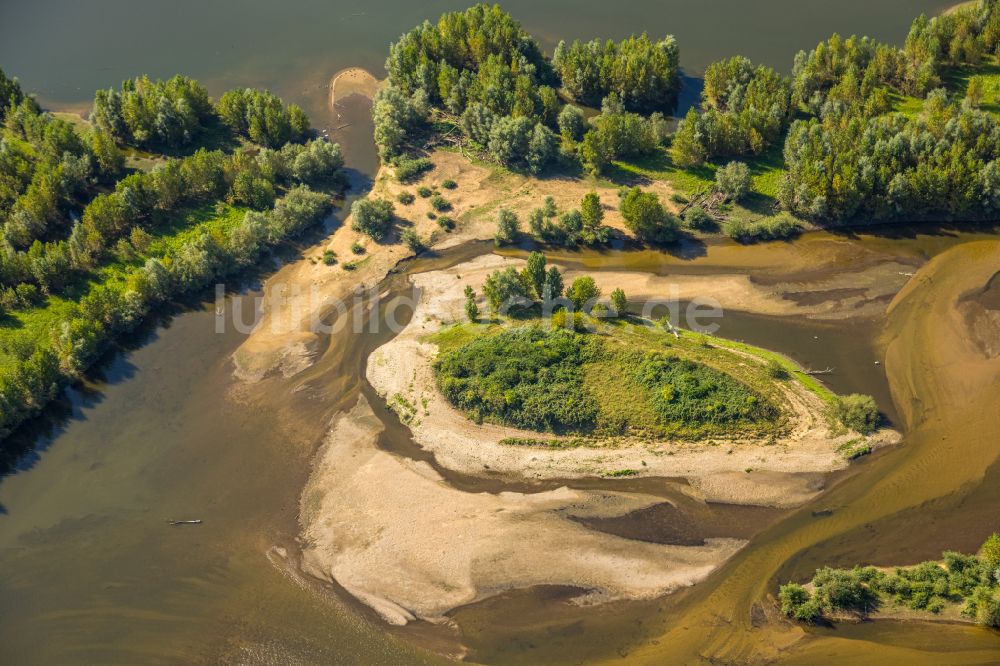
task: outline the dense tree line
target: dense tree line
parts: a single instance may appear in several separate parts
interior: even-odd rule
[[[192,144],[217,117],[236,134],[262,146],[275,148],[291,141],[305,141],[309,132],[309,120],[303,110],[295,104],[287,104],[268,91],[250,88],[229,90],[213,105],[204,86],[190,78],[178,75],[166,81],[152,81],[145,76],[123,82],[120,90],[111,89],[97,91],[90,117],[95,126],[111,135],[117,143],[152,150],[180,148]]]
[[[760,154],[779,139],[788,125],[792,109],[789,83],[772,69],[764,66],[755,67],[746,57],[736,56],[729,59],[714,63],[706,70],[702,101],[703,113],[699,115],[692,109],[679,124],[674,143],[679,162],[684,166],[698,165],[706,160],[721,156]]]
[[[339,146],[323,140],[228,152],[200,149],[188,157],[168,159],[148,172],[136,171],[123,176],[124,160],[116,140],[137,141],[148,119],[141,110],[166,101],[182,111],[202,96],[196,84],[180,77],[154,84],[143,78],[104,99],[116,99],[123,135],[113,135],[114,115],[100,111],[93,127],[82,130],[41,110],[15,83],[0,73],[0,86],[12,104],[2,108],[4,122],[0,137],[0,312],[45,305],[45,295],[71,294],[78,302],[63,301],[70,313],[54,325],[48,338],[9,332],[0,338],[3,354],[16,360],[0,371],[0,437],[43,407],[65,381],[78,376],[94,359],[110,338],[135,326],[150,308],[177,293],[205,287],[213,278],[252,264],[261,251],[323,218],[330,205],[329,195],[310,190],[308,185],[335,185],[344,161]],[[183,243],[150,247],[158,234],[168,239],[173,232],[162,229],[195,210],[210,210],[214,201],[220,214],[233,214],[232,206],[248,209],[242,221],[192,233]],[[159,144],[163,137],[141,139]],[[188,136],[185,130],[171,139]]]
[[[497,162],[513,168],[538,173],[560,156],[560,135],[569,149],[587,133],[588,124],[579,109],[563,105],[555,91],[561,80],[536,43],[519,24],[497,6],[478,5],[468,10],[444,14],[436,24],[425,22],[392,44],[386,65],[390,82],[377,96],[374,111],[376,144],[383,159],[392,159],[406,150],[409,138],[424,128],[432,110],[455,118],[466,139]],[[554,65],[565,75],[561,82],[576,100],[595,106],[607,97],[613,100],[614,109],[598,118],[586,151],[593,168],[601,169],[612,159],[640,153],[659,142],[649,128],[663,125],[662,114],[652,124],[627,110],[671,110],[679,87],[677,46],[672,37],[653,44],[645,35],[616,43],[560,46]]]
[[[295,104],[284,105],[281,99],[269,92],[251,88],[231,90],[221,96],[217,104],[217,112],[224,122],[235,132],[262,146],[277,147],[292,141],[305,141],[309,130],[309,120],[303,110]]]
[[[330,205],[328,196],[311,191],[303,185],[289,190],[268,213],[247,212],[242,222],[222,236],[202,232],[186,242],[176,253],[163,259],[149,258],[143,266],[130,271],[124,280],[107,282],[94,287],[81,299],[72,316],[61,322],[52,333],[50,344],[41,344],[26,350],[17,364],[0,374],[0,437],[4,436],[25,419],[35,414],[54,397],[63,383],[77,377],[94,361],[110,338],[134,328],[151,308],[177,294],[207,286],[211,280],[252,263],[263,249],[322,219]]]
[[[0,132],[0,223],[2,227],[3,243],[18,249],[24,249],[37,239],[46,240],[65,232],[69,223],[69,212],[100,183],[112,182],[122,169],[123,157],[109,136],[99,128],[79,135],[70,123],[41,112],[32,99],[24,98],[18,105],[6,108],[4,125]]]
[[[256,155],[240,150],[228,156],[220,151],[199,150],[189,157],[170,160],[149,172],[137,172],[120,179],[112,192],[95,195],[77,222],[62,221],[63,237],[36,235],[19,227],[9,229],[20,219],[13,214],[5,224],[5,237],[24,232],[28,234],[19,245],[8,242],[0,250],[0,289],[7,293],[22,283],[33,284],[46,293],[55,293],[81,273],[88,271],[111,255],[123,249],[121,243],[129,243],[136,228],[148,233],[171,219],[172,215],[187,207],[223,199],[232,204],[260,210],[271,207],[280,189],[294,184],[330,182],[337,174],[343,162],[339,147],[317,139],[305,145],[287,144],[280,150],[261,150]]]
[[[945,90],[937,88],[943,68],[958,63],[977,63],[983,56],[996,54],[999,26],[995,0],[984,0],[977,5],[928,20],[922,16],[915,20],[903,49],[896,49],[865,39],[835,37],[796,59],[792,97],[808,107],[815,117],[794,122],[787,136],[784,152],[787,169],[778,192],[778,200],[790,212],[822,222],[865,216],[875,220],[978,217],[996,213],[1000,204],[1000,171],[996,160],[1000,152],[1000,134],[995,116],[949,98]],[[921,111],[912,115],[890,113],[889,88],[925,97]]]
[[[537,44],[510,15],[502,11],[498,5],[490,6],[481,4],[464,11],[444,13],[435,25],[427,21],[402,36],[391,46],[386,65],[390,83],[407,97],[423,90],[431,104],[460,114],[472,101],[482,103],[499,115],[532,116],[539,112],[539,85],[552,83],[552,70]]]
[[[0,69],[0,122],[5,118],[6,110],[10,107],[15,107],[19,105],[24,98],[24,94],[16,77],[8,77],[1,67]]]
[[[828,111],[822,118],[794,122],[785,145],[786,173],[779,188],[778,199],[788,211],[821,221],[850,219],[861,214],[875,219],[922,218],[938,215],[954,217],[977,216],[1000,210],[1000,128],[994,115],[964,107],[948,99],[943,89],[930,93],[921,112],[913,118],[894,113],[872,117],[855,115],[846,110]]]
[[[513,18],[498,7],[482,4],[461,12],[446,13],[434,24],[426,22],[400,37],[391,47],[386,64],[390,83],[379,95],[375,105],[376,142],[383,159],[394,157],[404,150],[407,135],[419,129],[432,107],[462,117],[462,125],[470,137],[502,163],[537,170],[554,155],[552,133],[545,125],[554,127],[560,106],[553,84],[555,80],[551,67],[536,43]],[[531,158],[526,157],[530,145],[533,150]]]
[[[617,93],[627,110],[647,113],[655,111],[670,112],[674,109],[680,87],[679,66],[679,51],[676,41],[671,35],[653,43],[644,32],[640,37],[632,36],[620,42],[595,40],[588,42],[575,41],[569,46],[563,40],[556,47],[553,58],[553,66],[560,77],[563,87],[575,101],[591,106],[597,106],[609,93]]]
[[[165,81],[152,81],[146,76],[124,81],[120,90],[111,89],[97,91],[90,119],[96,126],[112,135],[119,143],[144,148],[177,147],[191,143],[200,133],[214,112],[206,89],[196,81],[188,77],[177,75]]]

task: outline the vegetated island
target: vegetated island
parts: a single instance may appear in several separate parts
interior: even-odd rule
[[[596,306],[602,315],[624,311],[625,294],[599,273],[592,276],[558,270],[536,252],[526,261],[487,255],[448,269],[411,276],[421,296],[410,323],[395,338],[373,352],[366,367],[369,382],[409,426],[417,443],[433,453],[442,466],[464,472],[522,478],[618,477],[647,475],[688,478],[693,489],[709,500],[792,507],[816,495],[823,487],[812,474],[843,468],[849,460],[897,439],[895,432],[881,429],[874,401],[862,396],[838,397],[785,357],[751,346],[658,324],[628,315],[610,317],[558,309],[548,322],[533,318],[543,295],[561,294],[582,304],[604,292],[612,299]],[[525,308],[512,318],[496,316],[496,308],[507,298],[525,299]]]
[[[882,568],[870,566],[841,569],[824,568],[819,570],[807,585],[790,583],[781,586],[778,596],[782,611],[787,617],[807,623],[830,621],[858,621],[868,619],[911,619],[973,622],[986,627],[1000,628],[1000,535],[994,534],[984,542],[977,556],[945,551],[940,561],[928,561],[909,567]]]
[[[214,103],[198,82],[180,75],[163,82],[141,77],[97,93],[89,122],[46,113],[0,70],[0,310],[0,439],[54,398],[63,385],[80,377],[115,336],[134,329],[151,309],[183,293],[203,289],[216,278],[252,266],[265,251],[325,218],[344,182],[340,173],[343,161],[339,146],[312,136],[303,110],[264,91],[242,88],[225,93]]]

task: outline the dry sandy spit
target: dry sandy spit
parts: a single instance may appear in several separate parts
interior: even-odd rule
[[[783,384],[785,408],[791,415],[791,428],[785,437],[774,440],[751,439],[698,442],[651,442],[617,443],[612,447],[586,447],[563,449],[504,445],[500,443],[506,437],[543,438],[537,433],[488,424],[477,425],[452,406],[436,388],[431,365],[438,348],[425,338],[443,325],[463,320],[464,288],[467,283],[479,291],[487,273],[508,265],[522,267],[523,261],[490,254],[448,269],[417,274],[411,278],[418,288],[419,300],[411,322],[400,334],[369,356],[366,379],[393,407],[404,403],[417,408],[409,426],[417,443],[433,453],[441,466],[468,474],[500,474],[512,479],[555,479],[605,475],[620,469],[640,470],[644,476],[688,478],[694,493],[705,500],[783,507],[798,506],[822,491],[822,474],[845,467],[847,463],[836,447],[860,435],[856,433],[831,434],[824,413],[824,405],[816,396],[794,381]],[[643,299],[664,289],[667,279],[644,274],[602,273],[593,275],[605,294],[620,285],[633,297]],[[870,438],[875,447],[898,440],[897,433],[885,430]],[[566,271],[567,282],[577,276],[573,271]],[[749,356],[746,362],[761,362]]]
[[[352,410],[336,417],[301,500],[300,516],[305,544],[302,568],[309,575],[336,582],[392,624],[403,624],[417,618],[435,622],[445,621],[448,610],[512,589],[545,584],[581,587],[580,603],[653,598],[699,581],[746,543],[736,539],[707,539],[705,545],[691,547],[644,543],[586,529],[570,517],[615,517],[663,501],[653,496],[563,488],[539,493],[467,493],[451,487],[428,465],[380,450],[376,442],[383,427],[362,396]]]

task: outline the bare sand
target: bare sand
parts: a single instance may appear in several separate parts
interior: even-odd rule
[[[836,447],[861,435],[851,432],[831,434],[825,415],[825,404],[796,381],[781,383],[785,412],[791,417],[788,433],[776,439],[750,438],[662,442],[620,440],[610,443],[597,440],[592,447],[560,448],[503,445],[504,438],[548,439],[552,436],[490,424],[477,425],[452,406],[436,388],[431,365],[438,348],[425,337],[447,324],[463,320],[464,286],[470,285],[479,292],[487,274],[505,266],[523,267],[523,261],[490,254],[448,269],[417,274],[411,277],[420,292],[413,318],[403,331],[368,357],[367,380],[391,406],[410,405],[417,411],[408,424],[418,445],[433,453],[437,462],[447,468],[469,474],[500,474],[516,480],[573,478],[608,475],[617,470],[633,470],[640,476],[687,477],[696,496],[706,500],[779,507],[798,506],[823,490],[820,473],[844,468],[848,464]],[[605,293],[624,283],[622,274],[598,273],[593,276]],[[887,429],[868,438],[875,447],[898,441],[898,434]],[[635,275],[633,282],[656,283],[654,277]],[[764,363],[757,358],[748,356],[747,362]],[[567,281],[576,275],[568,270]]]
[[[332,77],[329,85],[330,91],[329,105],[331,109],[335,108],[338,101],[351,95],[357,94],[372,100],[383,83],[363,68],[352,67],[340,71]]]
[[[586,529],[570,517],[614,517],[661,502],[658,497],[602,491],[582,491],[565,488],[539,493],[467,493],[452,488],[427,465],[380,450],[376,444],[382,426],[362,397],[352,410],[335,418],[330,434],[314,464],[313,473],[301,499],[300,518],[304,537],[303,568],[309,575],[336,582],[392,624],[404,624],[417,618],[434,622],[445,621],[447,611],[511,589],[546,584],[574,586],[582,589],[576,603],[597,603],[615,600],[653,598],[699,581],[746,543],[736,539],[707,539],[704,546],[678,546],[644,543]]]

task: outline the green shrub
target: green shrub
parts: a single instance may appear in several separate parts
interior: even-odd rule
[[[649,242],[665,243],[676,240],[680,225],[678,218],[666,212],[655,193],[643,192],[636,186],[622,191],[619,209],[625,221],[625,226],[640,239]]]
[[[817,621],[821,616],[822,610],[818,600],[812,598],[809,592],[801,584],[789,583],[780,587],[779,592],[779,600],[782,613],[787,617],[797,620],[811,623]]]
[[[445,230],[446,232],[450,232],[455,226],[455,222],[450,216],[443,215],[438,218],[437,223],[441,229]]]
[[[837,451],[847,460],[853,460],[872,453],[872,447],[867,441],[862,438],[856,438],[844,443],[838,447]]]
[[[790,375],[786,368],[781,363],[774,359],[768,361],[766,368],[766,372],[768,376],[774,379],[781,379],[779,380],[789,379]]]
[[[434,195],[430,200],[430,204],[436,211],[441,212],[445,212],[451,210],[452,206],[446,199],[439,195]]]
[[[851,394],[844,396],[838,396],[833,406],[833,412],[836,419],[846,427],[863,434],[870,434],[877,429],[880,419],[877,405],[871,396],[860,394]]]
[[[690,201],[686,196],[681,193],[676,192],[670,195],[670,200],[673,202],[682,205],[686,204]]]
[[[323,252],[322,260],[325,265],[331,266],[336,264],[336,256],[334,252],[330,250],[327,250]]]
[[[395,163],[395,171],[397,179],[401,182],[411,182],[418,179],[425,172],[433,169],[433,164],[429,158],[411,158],[399,157]]]
[[[717,223],[701,206],[693,206],[684,214],[684,219],[686,226],[693,229],[705,231],[713,230],[717,228]]]
[[[775,240],[787,238],[796,234],[799,230],[798,224],[795,219],[786,213],[752,222],[739,218],[730,219],[724,226],[725,233],[732,238],[744,243],[750,243],[765,240]]]
[[[437,214],[433,211],[428,211],[426,214],[427,218],[433,220],[437,219]]]
[[[593,278],[588,275],[575,279],[566,293],[568,299],[572,301],[574,308],[578,311],[589,311],[593,304],[588,307],[588,303],[600,297],[601,291],[597,286]]]
[[[432,196],[433,192],[430,188],[425,186],[421,186],[417,191],[417,194],[422,198],[427,198]]]
[[[352,229],[368,235],[375,240],[381,240],[388,231],[394,216],[394,210],[392,202],[386,199],[374,198],[357,199],[352,205],[351,213],[353,218]]]
[[[716,189],[734,201],[738,201],[746,196],[749,192],[751,184],[751,178],[748,166],[743,162],[733,161],[718,169],[715,176]]]
[[[628,302],[625,292],[621,288],[617,288],[610,294],[612,307],[616,315],[620,317],[624,316],[626,313]]]
[[[412,229],[405,229],[401,235],[401,241],[413,252],[418,253],[425,249],[425,245],[416,232]]]
[[[397,196],[397,200],[404,205],[409,205],[413,203],[415,199],[415,197],[412,193],[408,192],[402,192]]]
[[[447,179],[442,182],[442,187],[449,189],[456,189],[458,185],[457,182],[451,179]]]
[[[513,243],[520,231],[520,223],[515,213],[506,209],[501,208],[498,213],[497,230],[495,236],[495,242],[497,246]]]
[[[356,255],[360,255],[364,254],[366,250],[364,246],[356,241],[352,243],[351,249],[352,253]]]

